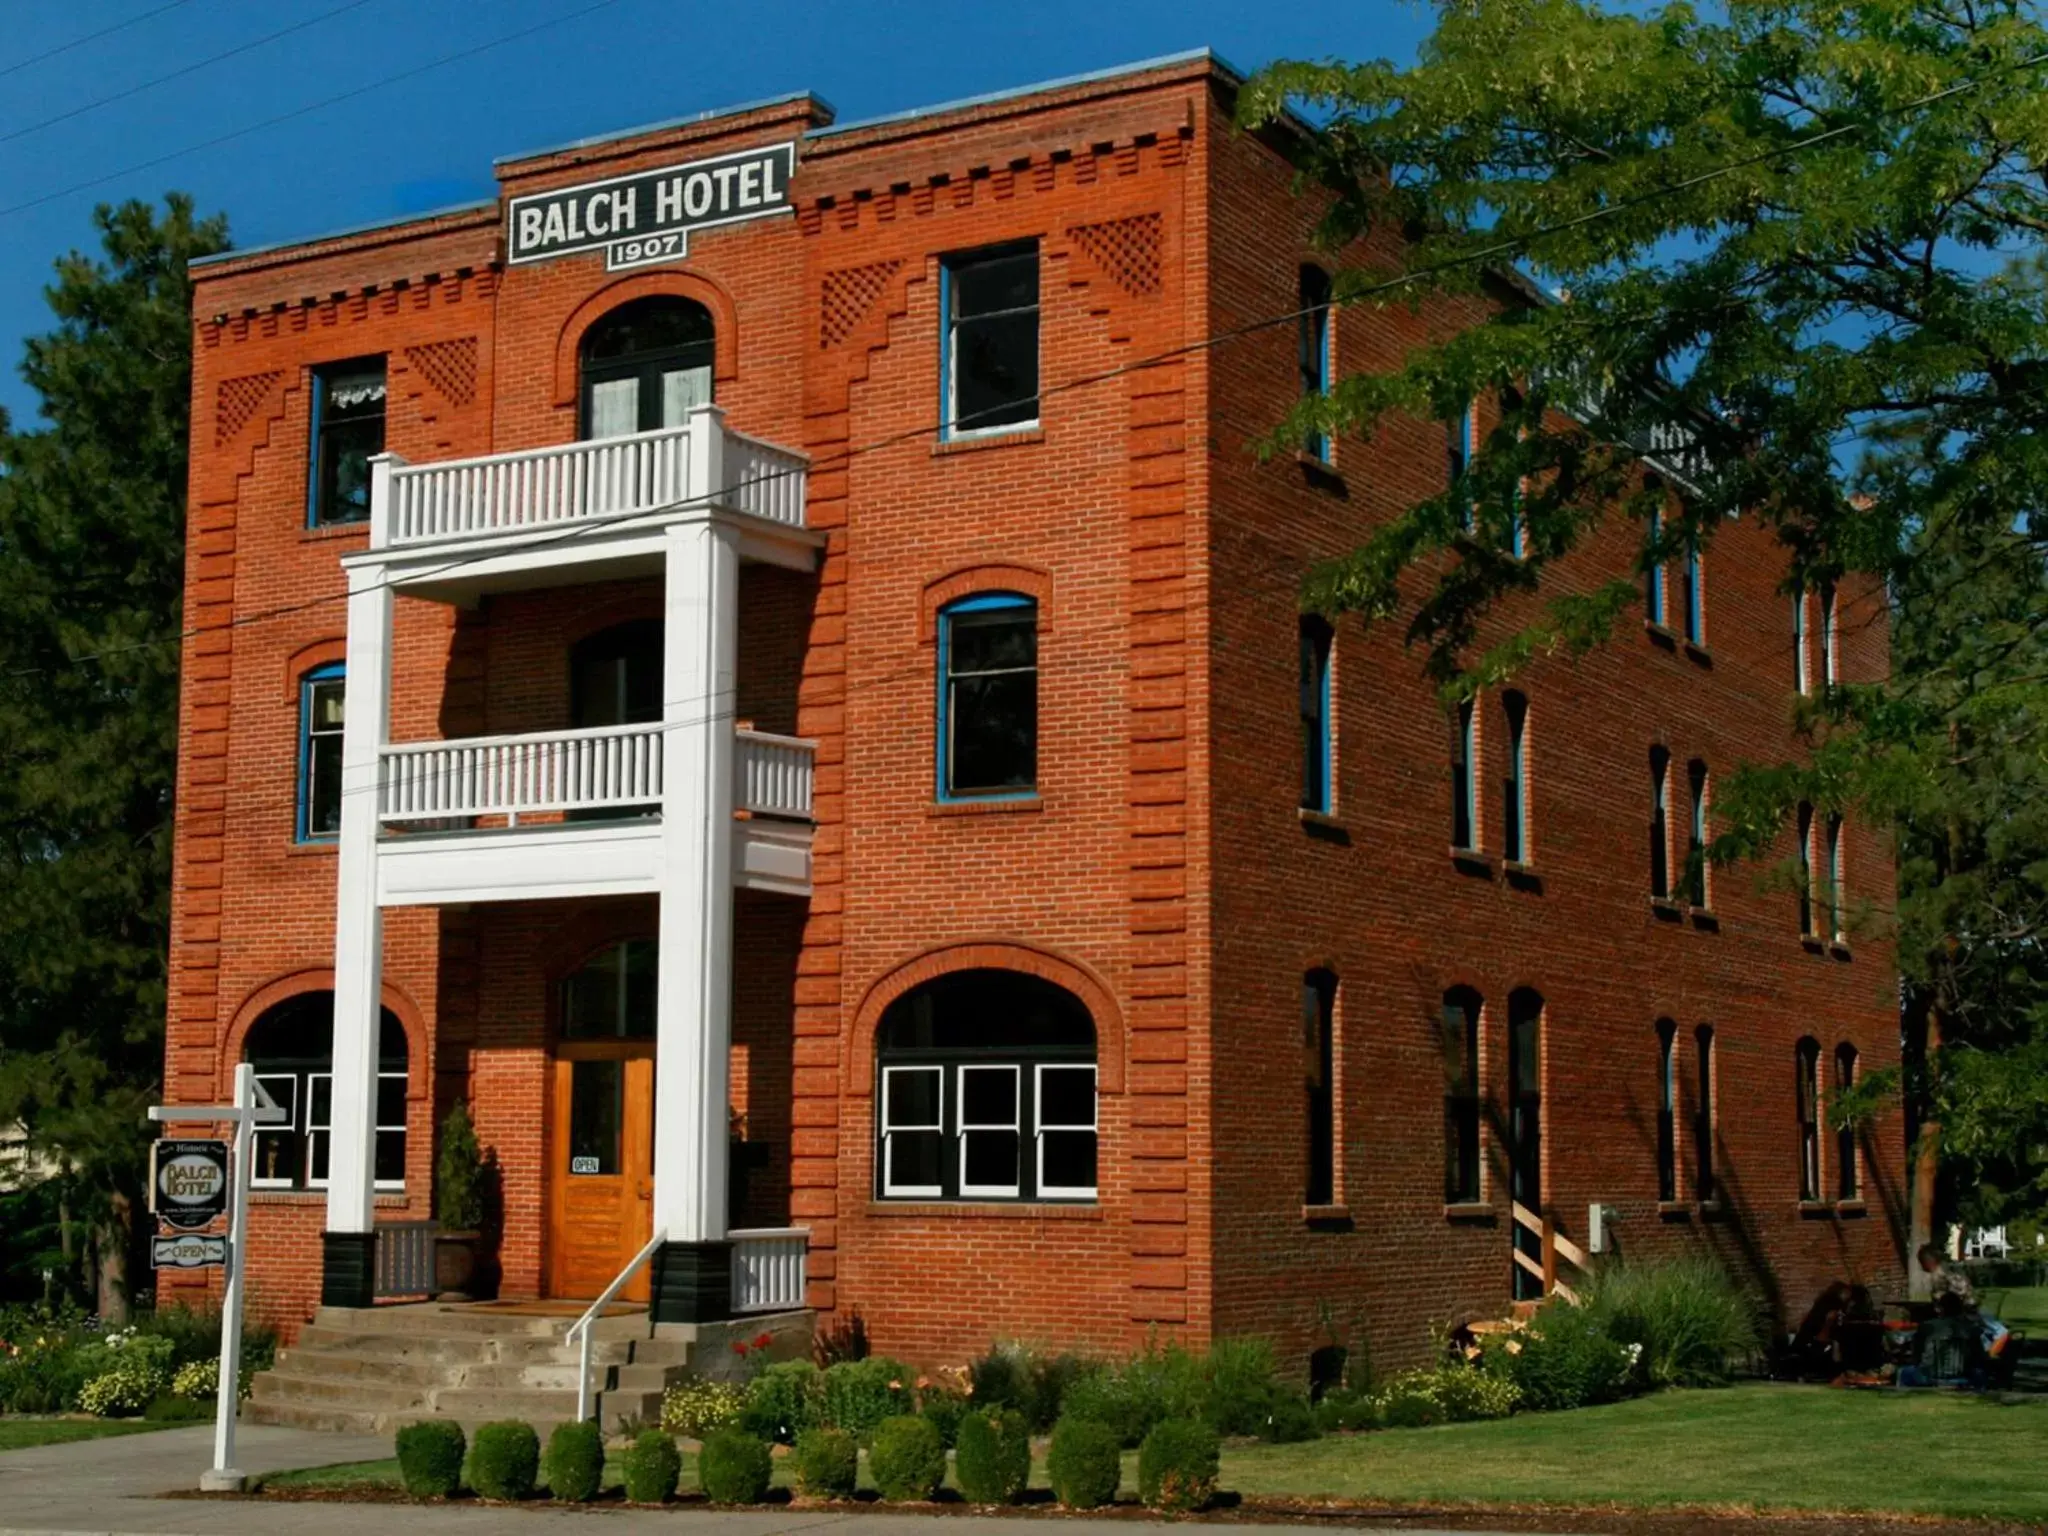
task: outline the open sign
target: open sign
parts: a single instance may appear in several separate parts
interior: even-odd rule
[[[225,1212],[229,1193],[227,1143],[217,1140],[161,1140],[152,1147],[151,1208],[163,1223],[175,1229],[188,1230],[206,1227]]]

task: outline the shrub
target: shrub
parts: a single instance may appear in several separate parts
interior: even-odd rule
[[[1048,1479],[1060,1504],[1072,1508],[1096,1508],[1113,1502],[1120,1484],[1122,1444],[1115,1430],[1099,1421],[1064,1417],[1054,1428],[1047,1458]]]
[[[1318,1426],[1326,1433],[1370,1430],[1379,1427],[1379,1411],[1372,1394],[1346,1389],[1339,1389],[1326,1394],[1315,1408]]]
[[[1586,1295],[1586,1309],[1608,1336],[1623,1345],[1641,1346],[1635,1372],[1649,1386],[1708,1386],[1726,1384],[1731,1370],[1761,1347],[1755,1308],[1719,1263],[1705,1257],[1685,1257],[1641,1266],[1610,1263],[1598,1270]]]
[[[1543,1305],[1526,1327],[1490,1337],[1481,1351],[1484,1367],[1512,1382],[1518,1392],[1517,1406],[1537,1410],[1561,1410],[1614,1400],[1628,1392],[1636,1353],[1608,1336],[1590,1310],[1557,1299]]]
[[[1208,1393],[1201,1362],[1175,1345],[1161,1351],[1148,1351],[1112,1367],[1102,1367],[1082,1375],[1067,1388],[1061,1417],[1092,1421],[1112,1427],[1123,1447],[1136,1448],[1154,1425],[1168,1418],[1207,1417]]]
[[[672,1438],[658,1430],[647,1430],[639,1434],[621,1458],[621,1472],[627,1499],[636,1503],[664,1503],[674,1497],[680,1477],[681,1455]]]
[[[1100,1372],[1099,1365],[1071,1353],[1043,1354],[1022,1343],[1011,1342],[994,1346],[968,1367],[972,1400],[979,1407],[1012,1407],[1022,1411],[1034,1432],[1045,1431],[1064,1414],[1066,1397],[1075,1383]]]
[[[967,1399],[952,1393],[940,1391],[928,1391],[920,1395],[919,1415],[931,1423],[940,1436],[943,1445],[950,1449],[955,1446],[960,1423],[970,1410],[971,1405]]]
[[[1025,1401],[1028,1372],[1028,1352],[1023,1345],[1008,1343],[994,1345],[983,1355],[970,1362],[968,1368],[971,1398],[977,1405],[1022,1408]]]
[[[809,1361],[778,1362],[763,1369],[748,1386],[744,1405],[735,1421],[736,1426],[762,1438],[792,1444],[799,1433],[820,1423],[823,1397],[823,1374]]]
[[[1281,1394],[1272,1346],[1264,1339],[1218,1339],[1201,1362],[1204,1416],[1218,1434],[1237,1435],[1259,1434],[1269,1416],[1271,1402]]]
[[[473,1232],[483,1227],[486,1216],[486,1169],[466,1104],[458,1102],[443,1119],[434,1182],[435,1214],[443,1231]]]
[[[833,1364],[823,1374],[822,1421],[855,1435],[856,1440],[866,1442],[883,1420],[913,1412],[914,1404],[910,1387],[912,1373],[900,1363],[883,1356]]]
[[[934,1497],[946,1473],[946,1453],[937,1431],[924,1417],[903,1415],[883,1420],[874,1430],[869,1460],[871,1476],[883,1498],[892,1501],[927,1501]]]
[[[992,1407],[965,1415],[960,1424],[954,1462],[955,1479],[963,1496],[972,1503],[1007,1504],[1015,1501],[1028,1483],[1031,1454],[1029,1423],[1021,1410]]]
[[[750,1504],[762,1502],[769,1490],[772,1472],[772,1458],[768,1442],[738,1428],[725,1428],[714,1432],[704,1441],[700,1451],[698,1469],[700,1486],[711,1501],[726,1504]]]
[[[149,1422],[195,1422],[211,1418],[213,1410],[209,1404],[173,1394],[166,1394],[153,1399],[142,1413],[142,1418]]]
[[[603,1437],[598,1424],[588,1421],[560,1423],[551,1433],[543,1459],[544,1476],[553,1498],[561,1502],[586,1502],[595,1496],[601,1484],[604,1461]]]
[[[808,1497],[846,1500],[854,1494],[858,1476],[858,1447],[853,1437],[842,1430],[823,1427],[804,1431],[797,1439],[794,1449],[798,1487]]]
[[[143,1362],[136,1361],[123,1363],[90,1378],[78,1390],[78,1406],[83,1412],[100,1417],[127,1417],[142,1413],[153,1399],[166,1392],[169,1382],[162,1371]]]
[[[1390,1380],[1373,1403],[1376,1419],[1387,1428],[1412,1428],[1470,1420],[1506,1417],[1516,1405],[1520,1394],[1512,1379],[1463,1364],[1449,1364],[1401,1373]]]
[[[466,1448],[465,1434],[459,1424],[449,1420],[432,1420],[404,1425],[396,1432],[395,1445],[401,1480],[407,1493],[416,1498],[446,1498],[460,1489]]]
[[[478,1495],[486,1499],[516,1501],[530,1497],[536,1485],[540,1447],[535,1430],[523,1421],[507,1420],[480,1425],[470,1450],[466,1480]]]
[[[1302,1395],[1276,1388],[1267,1396],[1262,1416],[1256,1421],[1253,1431],[1262,1441],[1278,1444],[1301,1443],[1319,1438],[1321,1429],[1314,1410]]]
[[[199,1400],[209,1400],[217,1398],[219,1382],[219,1362],[217,1358],[192,1361],[178,1367],[171,1380],[170,1391],[175,1397]],[[244,1363],[238,1377],[238,1398],[245,1401],[251,1394],[252,1372],[245,1358]]]
[[[710,1433],[739,1419],[748,1402],[748,1389],[735,1383],[690,1379],[670,1385],[663,1394],[660,1426],[663,1431],[700,1440]]]
[[[1215,1496],[1219,1465],[1219,1444],[1217,1434],[1208,1424],[1191,1420],[1166,1420],[1149,1432],[1139,1451],[1138,1476],[1140,1499],[1154,1509],[1184,1512],[1204,1508]]]

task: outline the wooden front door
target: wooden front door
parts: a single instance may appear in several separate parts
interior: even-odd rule
[[[552,1106],[547,1152],[548,1190],[547,1292],[554,1297],[595,1298],[647,1242],[652,1233],[654,1060],[651,1041],[594,1041],[562,1044],[553,1065]],[[647,1278],[644,1268],[620,1294],[625,1299],[646,1300]]]

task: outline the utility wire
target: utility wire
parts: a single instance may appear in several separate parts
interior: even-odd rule
[[[170,0],[167,3],[64,44],[0,68],[1,78],[67,53],[189,3],[189,0]]]
[[[94,111],[257,49],[367,4],[370,0],[346,0],[346,2],[327,11],[159,76],[0,135],[0,144],[11,142],[55,125],[81,117]]]
[[[248,125],[113,171],[1,208],[0,217],[11,216],[123,178],[234,141],[484,53],[587,16],[616,4],[618,0],[593,0],[595,2],[471,46]]]

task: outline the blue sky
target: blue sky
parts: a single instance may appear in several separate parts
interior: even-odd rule
[[[49,328],[42,290],[59,253],[93,245],[93,203],[189,190],[203,212],[226,211],[237,245],[259,245],[490,196],[492,157],[793,90],[813,90],[851,120],[1207,45],[1243,69],[1285,57],[1410,58],[1430,19],[1423,6],[1382,0],[1333,8],[1188,1],[1164,9],[1091,0],[1036,0],[1031,3],[685,4],[670,0],[41,0],[0,0],[0,240],[0,402],[21,426],[32,425],[35,399],[17,374],[21,337]],[[427,70],[431,62],[522,31],[501,46]],[[23,62],[113,26],[120,29],[23,68]],[[306,112],[310,105],[367,87],[347,100]]]

